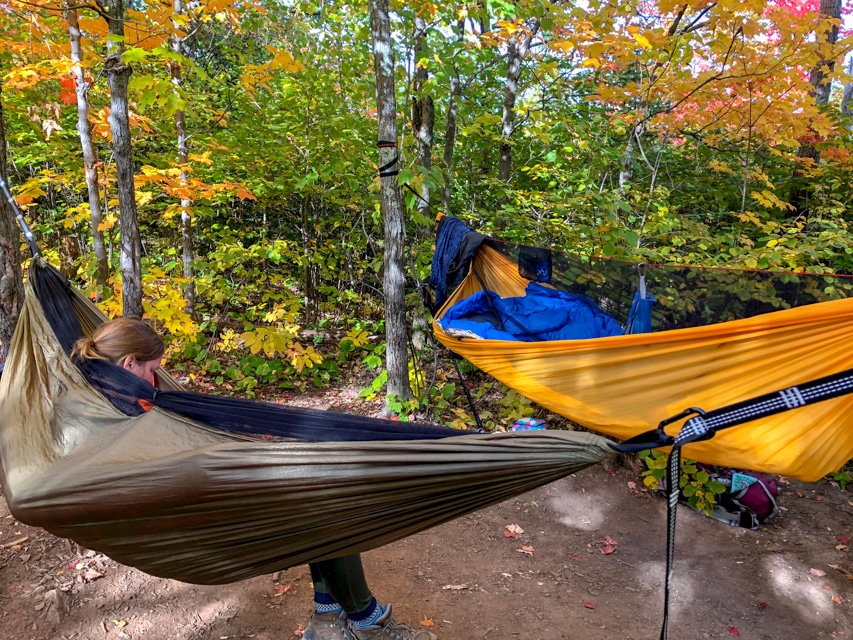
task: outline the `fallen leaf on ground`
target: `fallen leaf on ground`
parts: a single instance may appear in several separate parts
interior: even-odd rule
[[[0,548],[10,548],[19,545],[28,540],[28,536],[24,536],[20,538],[4,544],[0,545]]]
[[[581,556],[577,554],[571,554],[570,557],[572,560],[579,561],[581,560]]]
[[[288,592],[292,587],[292,583],[285,584],[287,585],[276,584],[274,588],[276,592],[275,597],[280,596]]]
[[[601,546],[601,554],[608,555],[614,553],[615,549],[618,544],[618,542],[613,539],[609,536],[606,536],[604,540],[599,542]]]
[[[524,545],[520,548],[516,550],[519,552],[524,553],[532,556],[534,553],[534,546]]]
[[[627,484],[628,488],[632,491],[636,491],[636,483],[632,481],[629,481]]]
[[[592,610],[596,610],[596,607],[590,602],[584,602],[584,607],[585,607]]]
[[[830,599],[836,604],[841,604],[844,602],[843,601],[840,597],[836,596],[834,596]]]
[[[116,627],[120,629],[126,626],[127,622],[123,620],[114,620],[112,621]]]
[[[510,524],[505,527],[504,537],[513,538],[524,533],[524,531],[519,525],[515,524]]]
[[[300,638],[302,637],[304,632],[304,628],[302,624],[301,624],[293,631],[293,635]]]
[[[435,625],[434,620],[430,619],[425,616],[421,622],[420,623],[421,626],[427,627],[431,627]]]
[[[734,636],[740,636],[738,630],[734,627],[728,624],[727,628],[730,634]]]
[[[758,607],[757,607],[759,612],[763,611],[767,606],[767,602],[762,601],[758,603]]]
[[[826,572],[822,570],[814,568],[810,568],[810,574],[820,577],[826,576]]]
[[[460,584],[456,585],[446,585],[441,588],[444,590],[462,590],[467,589],[469,588],[467,584]]]
[[[88,582],[92,582],[101,578],[104,577],[104,574],[93,569],[89,568],[82,573],[82,577],[84,581]]]
[[[842,543],[851,541],[851,537],[849,536],[838,536],[837,539],[837,541],[842,542]]]

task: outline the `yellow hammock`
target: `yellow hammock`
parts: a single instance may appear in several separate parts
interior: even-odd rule
[[[478,367],[535,402],[592,430],[625,440],[656,427],[663,420],[691,406],[711,410],[835,373],[853,367],[853,298],[824,302],[712,325],[652,333],[581,340],[519,342],[453,337],[442,331],[441,318],[450,307],[485,287],[504,298],[524,295],[529,281],[519,275],[517,265],[486,243],[475,252],[472,271],[437,312],[433,326],[437,340]],[[812,482],[836,470],[853,457],[853,394],[754,421],[720,432],[712,440],[686,445],[684,456],[703,462],[784,475]]]

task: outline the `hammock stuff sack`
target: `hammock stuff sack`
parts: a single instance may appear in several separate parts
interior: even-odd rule
[[[36,258],[30,268],[25,303],[0,383],[0,480],[13,517],[157,576],[206,585],[231,582],[301,564],[369,550],[506,499],[596,463],[613,453],[606,440],[592,434],[565,432],[469,433],[432,425],[418,425],[181,391],[170,377],[162,375],[159,389],[111,364],[93,361],[79,369],[68,356],[70,344],[105,320],[96,307],[66,283],[59,273]],[[139,400],[154,404],[148,413],[139,409]]]
[[[521,394],[587,428],[624,440],[657,428],[658,424],[688,407],[715,409],[850,369],[853,342],[853,281],[850,277],[655,266],[555,253],[547,260],[548,283],[533,282],[521,274],[517,258],[525,248],[478,235],[453,218],[443,216],[439,223],[431,283],[437,293],[433,331],[442,344]],[[707,463],[783,475],[815,482],[853,458],[853,396],[849,395],[770,416],[720,432],[712,439],[686,445],[684,457]],[[538,300],[545,289],[582,301],[610,319],[597,325],[597,336],[584,339],[537,339],[525,324],[529,319],[504,315],[529,296]],[[639,282],[649,289],[642,297],[652,333],[623,334],[612,330],[611,319],[624,327],[635,308]],[[486,304],[463,318],[462,331],[455,331],[457,311],[484,299]],[[551,312],[530,315],[535,320],[556,318]],[[526,276],[535,270],[526,264],[522,270]],[[477,323],[486,331],[469,331]]]

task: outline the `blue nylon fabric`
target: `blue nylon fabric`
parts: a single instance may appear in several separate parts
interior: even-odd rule
[[[441,321],[441,327],[467,330],[487,339],[533,342],[540,341],[585,339],[620,335],[624,333],[619,323],[601,310],[586,296],[573,294],[553,289],[531,282],[527,287],[525,296],[502,299],[494,292],[480,291],[456,304],[447,311]]]
[[[651,309],[656,299],[650,293],[646,292],[646,297],[642,299],[640,291],[636,291],[626,325],[625,333],[629,334],[650,333],[652,330],[652,322]]]
[[[464,237],[464,236],[472,230],[459,220],[449,216],[441,220],[436,240],[436,245],[432,262],[429,284],[435,292],[437,305],[444,301],[447,296],[446,283],[448,271],[456,255]]]

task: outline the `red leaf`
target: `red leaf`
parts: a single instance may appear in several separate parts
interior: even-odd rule
[[[767,606],[767,602],[762,601],[758,603],[758,611],[760,612],[764,610]]]
[[[596,610],[596,607],[590,602],[584,602],[584,606],[589,609],[594,610]]]
[[[837,541],[844,543],[851,541],[851,537],[849,536],[837,536]]]
[[[570,556],[572,560],[579,561],[581,560],[581,556],[577,554],[571,554]]]
[[[734,626],[728,625],[727,628],[731,635],[740,637],[740,635],[738,631]]]
[[[506,529],[503,533],[504,537],[509,538],[516,538],[516,534],[513,533],[507,530]]]

